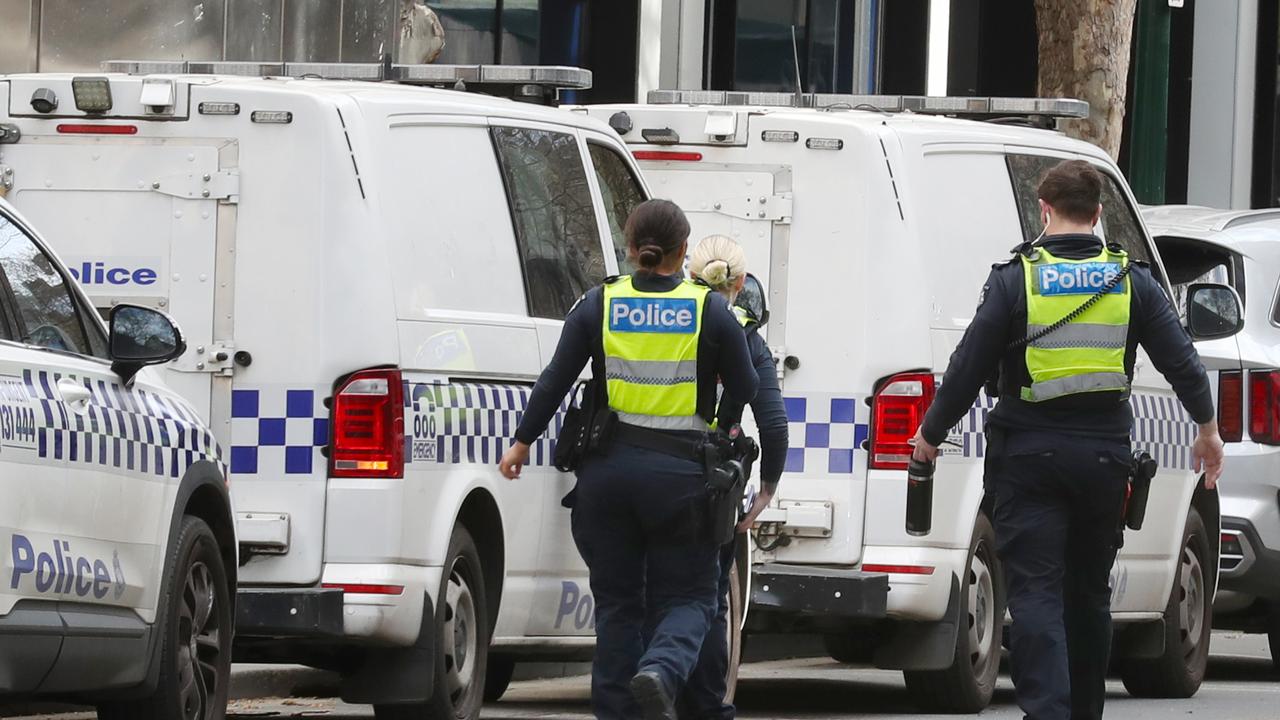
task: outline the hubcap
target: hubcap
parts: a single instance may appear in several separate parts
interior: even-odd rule
[[[986,555],[986,544],[981,542],[976,549],[972,559],[968,576],[968,629],[970,658],[975,677],[984,677],[994,656],[991,640],[991,636],[996,623],[994,615],[996,605],[993,579]]]
[[[476,610],[473,596],[466,577],[460,570],[459,563],[455,563],[450,574],[445,596],[445,618],[442,637],[446,639],[444,651],[446,687],[456,707],[459,701],[472,687],[475,672],[474,661],[477,651]]]
[[[213,699],[220,686],[221,648],[218,615],[216,611],[217,591],[211,572],[205,563],[196,561],[189,569],[184,586],[180,605],[176,638],[176,654],[179,695],[185,720],[201,720],[213,716],[214,704]]]
[[[1189,541],[1183,552],[1180,573],[1180,598],[1179,605],[1180,621],[1179,625],[1183,657],[1189,659],[1196,653],[1203,639],[1204,627],[1203,621],[1206,598],[1203,568],[1197,555]]]

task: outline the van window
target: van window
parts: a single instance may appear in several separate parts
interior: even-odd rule
[[[1186,317],[1187,290],[1194,283],[1212,283],[1232,285],[1244,300],[1242,284],[1237,284],[1234,269],[1234,258],[1231,252],[1218,246],[1175,237],[1158,237],[1156,241],[1172,290],[1175,307],[1182,318]]]
[[[635,270],[628,260],[624,228],[627,219],[634,208],[645,200],[641,186],[632,173],[626,162],[612,149],[596,143],[588,143],[589,150],[600,189],[620,272],[626,274]]]
[[[494,127],[492,133],[502,167],[527,289],[530,315],[538,317],[563,319],[578,297],[605,277],[606,269],[588,182],[576,137],[572,134],[538,129],[507,127]]]
[[[19,323],[20,341],[32,345],[67,352],[90,355],[94,353],[70,285],[53,262],[21,229],[4,217],[0,217],[0,265],[14,302],[14,314]]]
[[[1103,216],[1100,225],[1100,235],[1108,241],[1120,244],[1133,260],[1151,262],[1151,255],[1135,212],[1128,202],[1116,179],[1104,170],[1100,170],[1105,178],[1102,191]],[[1017,201],[1024,239],[1028,241],[1036,239],[1043,230],[1038,201],[1038,185],[1044,173],[1063,159],[1036,155],[1010,154],[1006,158]]]

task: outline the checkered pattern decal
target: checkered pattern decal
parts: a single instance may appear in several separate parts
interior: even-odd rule
[[[43,424],[38,431],[37,450],[39,457],[66,461],[72,464],[98,465],[149,475],[177,478],[198,460],[206,459],[221,463],[221,452],[218,444],[190,406],[180,400],[137,388],[126,388],[118,383],[88,379],[46,371],[24,370],[23,379],[28,394],[42,415]],[[92,395],[84,415],[68,412],[56,391],[56,384],[65,377],[82,382]]]
[[[531,389],[527,386],[480,383],[436,383],[406,384],[406,459],[415,462],[495,464],[508,447],[527,406]],[[547,431],[530,449],[530,464],[537,466],[552,465],[556,440],[559,436],[568,402],[566,398],[553,418]]]
[[[853,398],[843,398],[819,395],[783,397],[788,420],[790,442],[784,472],[814,474],[847,474],[854,471],[854,453],[860,449],[868,434],[868,425],[864,422],[857,422],[858,401]]]
[[[230,453],[230,472],[234,475],[273,474],[283,473],[287,475],[309,474],[325,468],[325,461],[320,451],[328,442],[328,411],[323,404],[323,395],[313,389],[235,389],[232,395],[232,433]]]

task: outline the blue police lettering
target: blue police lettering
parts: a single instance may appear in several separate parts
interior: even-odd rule
[[[571,619],[576,630],[583,630],[589,627],[594,629],[594,598],[588,593],[584,595],[577,583],[569,581],[562,581],[562,593],[554,625],[554,629],[559,629],[565,619]]]
[[[86,261],[77,266],[68,266],[70,272],[82,285],[109,285],[118,286],[131,284],[145,286],[154,284],[159,276],[155,269],[144,267],[133,269],[117,266],[108,268],[103,261],[91,262]]]
[[[110,591],[113,581],[105,561],[74,555],[69,541],[54,539],[52,543],[52,552],[38,552],[27,537],[14,533],[11,538],[11,564],[13,569],[10,580],[10,589],[17,590],[25,576],[34,575],[34,588],[39,593],[72,594],[84,598],[104,599]],[[122,576],[114,581],[119,586]]]
[[[684,298],[615,298],[611,300],[610,315],[610,330],[621,332],[666,333],[690,334],[696,331],[696,300]]]
[[[1120,265],[1116,263],[1089,262],[1085,263],[1057,263],[1038,267],[1040,291],[1044,295],[1090,294],[1100,292],[1120,271]],[[1115,293],[1123,292],[1118,285],[1109,292]]]

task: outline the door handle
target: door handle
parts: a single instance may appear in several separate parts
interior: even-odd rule
[[[64,403],[72,410],[78,413],[86,412],[93,395],[89,388],[70,378],[63,378],[58,381],[57,385],[59,393]]]

